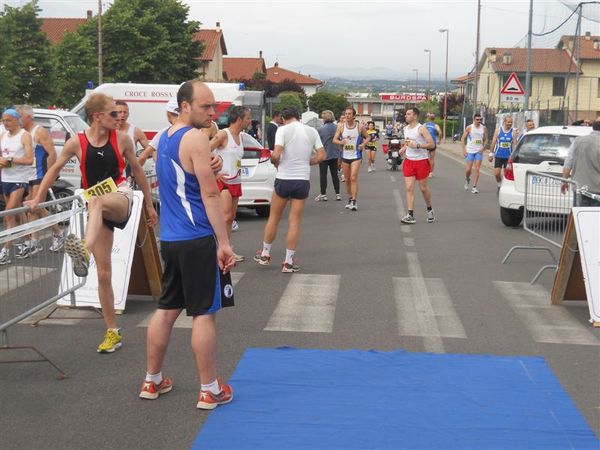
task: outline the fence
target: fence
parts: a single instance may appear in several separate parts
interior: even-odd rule
[[[554,247],[561,249],[571,207],[578,205],[578,191],[575,181],[544,173],[532,171],[526,171],[523,218],[523,226],[526,231]],[[556,257],[549,246],[538,246],[531,244],[526,246],[519,245],[511,247],[501,263],[505,264],[515,250],[539,250],[548,252],[556,263]],[[545,270],[558,268],[555,264],[542,266],[530,283],[534,284]]]
[[[0,360],[0,363],[41,362],[48,362],[59,372],[62,379],[66,376],[64,372],[33,346],[19,347],[9,345],[8,328],[30,317],[65,296],[70,296],[71,302],[75,305],[74,292],[85,284],[85,279],[78,278],[70,271],[62,271],[64,256],[63,251],[51,251],[53,232],[60,231],[66,226],[78,228],[83,232],[84,202],[78,195],[61,199],[40,204],[40,208],[48,208],[50,215],[27,223],[25,219],[28,208],[24,207],[0,212],[0,218],[4,228],[0,233],[0,247],[10,248],[11,261],[0,267],[0,351],[19,350],[30,350],[36,353],[41,359]],[[29,239],[34,234],[40,245],[35,254],[31,253],[25,257],[22,248],[25,239]],[[7,217],[14,218],[22,224],[6,230]]]

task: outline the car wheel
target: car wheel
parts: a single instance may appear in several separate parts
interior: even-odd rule
[[[522,221],[523,215],[523,209],[516,210],[507,208],[500,207],[500,215],[502,222],[505,226],[512,227],[518,227]]]
[[[270,212],[270,205],[265,205],[267,206],[260,206],[256,207],[256,212],[259,217],[268,217]]]

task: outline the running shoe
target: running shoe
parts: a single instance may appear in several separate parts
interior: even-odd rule
[[[480,193],[479,192],[476,186],[473,186],[471,190],[471,193],[476,194]]]
[[[10,257],[10,250],[5,247],[3,247],[1,251],[0,249],[0,265],[5,265],[11,262]]]
[[[238,222],[235,220],[233,220],[232,225],[232,231],[234,232],[238,230],[239,228]]]
[[[119,330],[109,329],[106,332],[103,342],[98,345],[97,352],[100,353],[111,353],[118,349],[122,347],[122,337]]]
[[[335,200],[337,201],[341,201],[342,199],[341,195],[340,194],[336,194],[336,196]]]
[[[198,409],[202,409],[211,410],[216,408],[217,406],[229,403],[233,400],[233,390],[231,386],[227,384],[222,384],[219,382],[222,391],[218,394],[214,394],[209,391],[200,391],[197,406]]]
[[[434,213],[433,209],[427,211],[427,222],[429,223],[433,223],[435,220]]]
[[[315,197],[315,201],[319,202],[320,201],[327,201],[328,199],[326,195],[324,194],[319,194],[319,195]]]
[[[270,265],[271,256],[269,255],[262,255],[262,251],[258,250],[260,251],[257,251],[253,258],[254,261],[261,265],[266,266]]]
[[[376,171],[376,166],[374,162],[372,165],[372,171]]]
[[[38,241],[32,241],[31,250],[30,255],[34,255],[38,253],[43,251],[44,249],[43,245]]]
[[[409,214],[408,214],[402,218],[401,221],[402,223],[407,224],[415,224],[416,222],[416,221],[413,215]]]
[[[343,172],[340,176],[340,180],[343,182],[347,181],[346,180],[344,175]]]
[[[469,189],[470,182],[470,178],[466,178],[464,186],[464,189],[467,190]]]
[[[373,170],[371,166],[369,164],[368,169],[368,173],[371,173]]]
[[[293,263],[282,262],[282,273],[292,273],[300,271],[300,267],[297,265]]]
[[[245,257],[241,255],[235,254],[234,252],[234,258],[236,262],[243,262],[245,261]]]
[[[353,199],[351,198],[349,198],[347,204],[345,206],[346,209],[350,209],[351,208]]]
[[[49,249],[52,252],[57,252],[63,248],[65,242],[65,238],[63,234],[62,233],[57,235],[53,235],[52,243]]]
[[[88,274],[89,261],[90,259],[88,250],[86,249],[83,241],[74,234],[70,234],[66,239],[65,244],[65,248],[67,253],[72,259],[74,273],[79,277],[86,277]]]
[[[358,210],[357,205],[357,204],[356,200],[353,200],[351,204],[349,209],[353,211],[357,211]]]
[[[33,247],[30,241],[28,241],[18,245],[16,247],[15,257],[18,259],[25,259],[32,255]]]
[[[172,380],[169,378],[163,378],[161,382],[157,384],[151,381],[144,380],[139,396],[140,398],[145,399],[153,400],[158,398],[160,394],[165,394],[171,391],[173,387],[172,384]]]

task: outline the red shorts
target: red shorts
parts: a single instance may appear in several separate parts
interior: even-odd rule
[[[414,177],[418,180],[426,179],[431,171],[431,167],[429,159],[415,160],[405,159],[402,164],[403,168],[403,175],[406,177]]]
[[[237,184],[230,184],[224,183],[220,180],[217,179],[217,182],[220,193],[221,192],[225,189],[227,189],[232,197],[241,197],[242,195],[242,185],[241,183]]]

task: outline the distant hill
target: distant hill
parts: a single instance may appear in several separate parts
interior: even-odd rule
[[[355,80],[409,80],[415,78],[415,73],[411,71],[409,72],[403,72],[384,67],[358,68],[327,67],[316,65],[302,65],[291,69],[306,75],[310,75],[319,79],[326,80],[332,78],[341,78]],[[444,74],[432,74],[432,80],[444,80]],[[427,79],[427,73],[418,72],[420,80]],[[454,73],[448,75],[449,79],[459,76],[464,74],[458,74]]]

